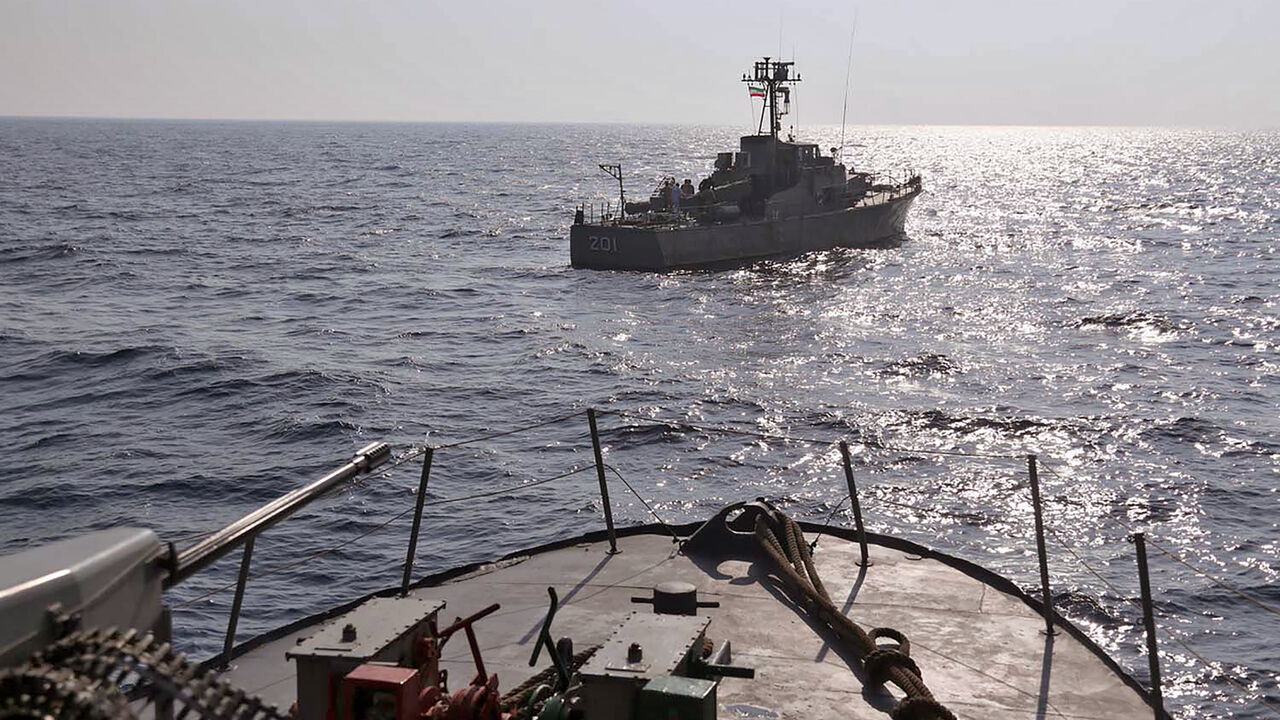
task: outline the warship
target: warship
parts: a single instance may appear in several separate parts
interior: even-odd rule
[[[571,265],[577,268],[654,271],[735,266],[764,259],[787,257],[836,247],[865,248],[886,246],[902,239],[907,211],[923,189],[921,177],[916,173],[900,181],[881,181],[872,173],[848,171],[837,156],[843,149],[831,148],[831,155],[823,155],[817,144],[780,138],[781,116],[789,112],[792,85],[801,80],[792,63],[764,57],[742,81],[749,84],[751,96],[764,98],[757,133],[741,137],[739,151],[718,153],[713,172],[694,187],[690,179],[681,184],[673,177],[664,178],[646,201],[627,202],[621,164],[599,166],[617,180],[619,193],[617,206],[578,205],[570,231]]]
[[[394,455],[387,443],[370,443],[339,467],[217,530],[176,546],[144,528],[102,529],[0,558],[0,718],[166,718],[344,720],[463,718],[470,720],[655,720],[879,718],[922,720],[965,718],[1164,718],[1158,684],[1149,692],[1052,607],[1042,534],[1036,533],[1044,595],[1038,600],[989,570],[908,541],[865,531],[847,441],[838,443],[849,495],[833,504],[849,509],[853,526],[797,522],[763,498],[728,504],[702,521],[683,525],[656,523],[615,527],[607,471],[645,501],[605,458],[596,412],[587,410],[594,461],[550,478],[443,499],[427,491],[435,456],[446,447],[416,446]],[[252,568],[254,539],[319,498],[339,496],[356,481],[370,482],[409,462],[422,463],[415,501],[392,519],[414,513],[401,575],[384,589],[237,643],[236,629]],[[534,485],[575,482],[593,471],[599,486],[598,527],[585,534],[416,578],[413,568],[425,510],[454,501],[505,500]],[[175,652],[170,611],[174,588],[238,550],[240,561],[227,627],[223,652],[201,664]],[[481,441],[582,418],[577,414],[475,439]],[[1034,456],[1029,456],[1030,487],[1041,529]],[[622,430],[644,421],[614,410]]]

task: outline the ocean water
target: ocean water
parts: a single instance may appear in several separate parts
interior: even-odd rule
[[[0,438],[0,551],[9,552],[100,527],[142,524],[181,544],[326,471],[368,441],[446,444],[573,414],[561,423],[436,452],[416,569],[422,574],[600,527],[601,509],[592,472],[472,502],[433,507],[431,503],[553,476],[591,463],[585,407],[624,412],[661,423],[601,415],[607,459],[665,521],[693,521],[725,502],[765,494],[799,518],[849,524],[838,452],[816,440],[850,437],[868,525],[982,563],[1031,588],[1038,586],[1025,460],[984,455],[1040,455],[1054,602],[1139,679],[1147,679],[1131,531],[1148,533],[1167,702],[1178,718],[1270,718],[1280,712],[1280,458],[1280,133],[1168,129],[857,127],[849,154],[857,168],[921,171],[927,188],[908,218],[908,241],[884,251],[835,251],[715,273],[610,273],[569,269],[566,234],[575,203],[617,197],[596,162],[622,162],[633,197],[665,175],[704,177],[716,151],[734,147],[742,128],[665,126],[251,123],[5,119],[0,121]],[[418,470],[415,460],[316,504],[258,539],[240,639],[398,580]],[[171,592],[181,644],[199,658],[220,650],[238,554]],[[625,524],[651,520],[647,507],[619,482],[612,484],[614,515]],[[697,428],[725,427],[797,438],[776,441]],[[840,128],[818,127],[801,133],[834,146]]]

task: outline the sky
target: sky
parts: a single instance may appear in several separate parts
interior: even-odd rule
[[[1019,0],[813,0],[809,2],[542,0],[0,0],[0,115],[183,118],[429,121],[605,122],[743,124],[750,107],[741,76],[760,55],[794,57],[803,79],[795,94],[801,124],[840,123],[853,38],[848,88],[848,119],[853,124],[1139,125],[1280,128],[1280,0]]]

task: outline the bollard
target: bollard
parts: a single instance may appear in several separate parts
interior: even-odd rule
[[[861,560],[857,563],[861,567],[870,567],[873,563],[869,559],[864,525],[856,485],[851,466],[850,455],[847,442],[842,440],[840,446],[845,476],[849,491],[861,555]]]
[[[595,412],[593,408],[588,408],[587,412],[594,455],[607,529],[609,543],[610,545],[609,554],[616,554],[620,552],[616,545],[616,536],[609,499],[601,447],[598,432]]]
[[[228,667],[230,660],[235,638],[237,625],[249,572],[255,536],[251,534],[244,542],[242,554],[242,560],[224,643],[224,647],[219,666],[224,669]]]
[[[1041,501],[1038,480],[1036,455],[1031,454],[1027,456],[1030,488],[1032,495],[1039,569],[1042,591],[1043,612],[1046,625],[1045,634],[1050,635],[1055,635],[1054,622],[1054,612],[1050,590],[1045,543]]]
[[[426,446],[424,455],[423,466],[416,501],[416,505],[403,573],[402,583],[400,592],[401,596],[407,595],[412,573],[424,504],[433,458],[433,448]]]
[[[1162,720],[1166,717],[1163,706],[1162,697],[1160,667],[1157,648],[1157,642],[1145,544],[1145,534],[1136,532],[1130,538],[1136,547],[1136,551],[1143,610],[1146,641],[1151,679],[1151,700],[1156,720]]]

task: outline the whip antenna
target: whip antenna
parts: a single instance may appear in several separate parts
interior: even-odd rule
[[[850,37],[848,60],[847,66],[846,81],[840,138],[840,157],[842,163],[844,160],[843,151],[845,147],[845,130],[852,63],[852,55],[857,22],[857,15],[855,9],[855,15]]]

